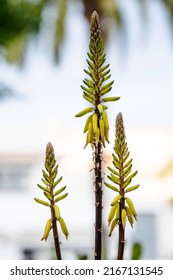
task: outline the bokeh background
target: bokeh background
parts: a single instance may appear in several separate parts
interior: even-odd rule
[[[99,12],[107,59],[110,64],[112,77],[115,81],[111,95],[122,97],[118,102],[110,104],[108,112],[111,126],[110,141],[104,152],[106,174],[106,164],[111,164],[111,154],[114,141],[115,116],[121,111],[124,117],[127,141],[134,161],[134,170],[138,170],[136,181],[141,187],[131,195],[138,213],[138,220],[133,229],[127,226],[126,237],[125,259],[131,259],[133,244],[140,244],[142,250],[141,259],[173,259],[173,253],[173,102],[173,0],[23,0],[0,0],[0,259],[55,259],[52,237],[45,243],[40,241],[49,212],[47,208],[35,203],[33,197],[42,197],[42,192],[35,186],[41,182],[41,170],[44,164],[45,146],[50,141],[54,146],[59,166],[59,174],[63,176],[63,184],[67,186],[69,195],[60,205],[61,212],[68,226],[70,235],[69,241],[60,235],[63,259],[93,258],[94,235],[94,198],[92,178],[92,152],[89,146],[84,151],[85,137],[83,133],[84,118],[77,119],[73,116],[86,106],[80,86],[85,76],[83,70],[86,66],[86,56],[89,40],[89,21],[91,14],[95,9]],[[103,229],[104,235],[104,258],[111,259],[115,258],[117,249],[117,233],[116,230],[110,239],[108,236],[107,217],[113,193],[104,187]]]

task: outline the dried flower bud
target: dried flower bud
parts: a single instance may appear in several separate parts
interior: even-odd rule
[[[124,142],[125,142],[125,133],[122,114],[121,112],[117,115],[116,120],[116,140],[121,143]]]
[[[91,16],[90,27],[91,33],[98,32],[96,31],[100,30],[100,26],[99,17],[98,13],[95,11],[94,11]]]
[[[46,151],[45,166],[47,171],[50,172],[51,172],[56,163],[54,151],[53,145],[49,142],[48,143],[46,147]]]

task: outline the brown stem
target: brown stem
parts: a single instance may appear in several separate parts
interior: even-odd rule
[[[120,201],[120,215],[119,232],[118,249],[117,260],[123,260],[124,253],[125,237],[125,231],[122,224],[122,219],[121,214],[123,208],[124,210],[125,205],[124,198],[124,193],[125,195],[123,186],[124,184],[124,176],[122,175],[121,174],[123,174],[123,165],[121,164],[120,180],[120,194],[122,197]]]
[[[117,260],[123,260],[124,253],[125,237],[125,233],[124,229],[122,225],[122,222],[120,222],[119,227],[119,236],[118,245],[118,249]],[[121,207],[120,208],[121,210]]]
[[[95,143],[95,260],[101,260],[102,242],[102,173],[101,175],[102,165],[101,154],[102,146],[100,142],[99,142],[97,146]]]
[[[60,244],[59,239],[58,231],[57,227],[57,223],[54,210],[53,206],[54,204],[54,199],[53,199],[51,201],[51,209],[52,225],[53,233],[54,241],[55,249],[57,260],[61,260],[62,259],[61,256]],[[52,198],[53,198],[53,187],[52,185],[50,188],[50,194]]]
[[[62,258],[61,259],[61,254],[60,245],[58,232],[57,228],[57,224],[55,216],[53,207],[51,205],[51,209],[52,223],[53,235],[54,239],[55,249],[57,260],[61,260]]]

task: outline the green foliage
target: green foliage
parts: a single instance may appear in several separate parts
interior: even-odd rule
[[[35,198],[34,199],[36,202],[45,206],[49,206],[51,210],[51,219],[50,219],[46,222],[45,229],[42,239],[46,241],[49,235],[50,230],[53,228],[53,220],[55,220],[56,219],[59,223],[62,231],[66,238],[68,238],[68,230],[64,221],[60,214],[59,206],[54,203],[58,202],[63,199],[69,194],[67,193],[63,194],[61,193],[65,190],[66,186],[62,187],[56,191],[55,190],[55,189],[62,179],[62,176],[57,179],[56,178],[58,174],[58,166],[56,162],[54,151],[52,144],[49,142],[46,147],[45,169],[46,170],[42,170],[43,177],[41,179],[44,185],[45,186],[43,186],[39,184],[37,186],[42,190],[45,197],[48,201],[45,201],[41,199]]]
[[[52,50],[56,61],[58,61],[61,46],[65,36],[65,23],[68,16],[67,9],[72,2],[75,6],[77,1],[57,0],[51,1],[39,0],[35,1],[29,0],[0,0],[0,47],[2,51],[1,54],[5,56],[8,62],[13,63],[18,63],[22,62],[25,50],[32,34],[39,34],[39,31],[45,22],[42,18],[42,12],[49,6],[54,5],[54,8],[57,12],[55,23],[51,26],[54,33],[54,37]],[[80,0],[83,4],[84,17],[85,16],[89,22],[92,11],[97,10],[100,16],[101,22],[106,22],[108,23],[101,26],[103,37],[106,42],[112,28],[117,28],[120,32],[115,33],[125,35],[126,33],[126,23],[123,16],[123,11],[119,1],[109,0]],[[161,0],[162,6],[167,10],[171,26],[173,26],[173,4],[172,0]],[[136,3],[140,9],[142,17],[148,14],[148,5],[147,1],[136,1]]]
[[[108,117],[106,112],[107,108],[104,103],[107,102],[117,101],[120,97],[104,97],[107,93],[111,91],[114,81],[107,82],[111,77],[110,73],[109,64],[106,64],[106,55],[104,52],[103,42],[100,28],[99,17],[97,13],[93,12],[91,19],[90,37],[89,52],[87,53],[88,57],[86,60],[88,65],[88,69],[83,71],[90,77],[84,79],[84,85],[80,85],[83,91],[83,96],[85,100],[91,104],[91,106],[79,112],[75,117],[80,117],[88,113],[91,113],[87,119],[84,128],[84,133],[87,133],[85,147],[90,143],[92,146],[95,145],[97,146],[100,141],[105,148],[105,141],[109,142],[108,138],[109,126]]]
[[[140,243],[136,242],[135,242],[132,247],[132,254],[131,259],[134,260],[140,260],[142,255],[142,245]]]
[[[20,1],[0,0],[0,48],[2,49],[7,61],[11,63],[16,62],[21,62],[23,57],[24,51],[28,42],[27,40],[29,35],[38,33],[40,27],[41,21],[41,15],[42,9],[44,5],[44,0],[37,1],[37,3],[26,1]]]
[[[137,220],[137,214],[133,203],[129,197],[126,197],[126,193],[136,190],[140,185],[129,186],[132,180],[136,175],[138,171],[132,172],[132,159],[128,159],[130,154],[128,149],[126,140],[124,127],[122,113],[118,113],[116,120],[116,136],[114,148],[114,152],[112,156],[113,161],[112,161],[114,168],[108,167],[111,174],[107,176],[111,183],[105,182],[105,185],[109,188],[118,193],[112,201],[111,206],[110,212],[108,218],[108,224],[110,227],[110,231],[109,236],[111,235],[114,229],[117,225],[122,224],[124,229],[125,229],[127,219],[132,227],[135,219]]]

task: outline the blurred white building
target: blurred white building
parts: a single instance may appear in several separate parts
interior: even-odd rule
[[[0,149],[0,259],[45,259],[54,258],[53,243],[52,237],[46,242],[40,242],[46,221],[50,214],[47,208],[36,203],[33,198],[36,197],[43,198],[41,190],[36,187],[37,183],[41,183],[42,169],[44,165],[45,149],[47,142],[51,141],[54,147],[59,167],[59,175],[63,177],[62,186],[67,184],[68,197],[59,203],[61,214],[68,226],[70,234],[68,241],[60,234],[63,259],[75,259],[86,254],[91,259],[93,258],[94,232],[94,194],[92,186],[92,172],[88,172],[92,167],[91,152],[90,148],[83,150],[85,135],[81,137],[81,131],[75,128],[65,129],[55,123],[42,125],[22,126],[4,130],[4,126],[0,127],[1,132]],[[133,182],[140,183],[140,188],[136,191],[129,194],[135,204],[138,214],[138,220],[133,229],[128,226],[126,232],[126,245],[125,256],[128,260],[131,256],[131,247],[133,242],[141,242],[143,249],[142,259],[168,259],[173,257],[173,245],[172,241],[173,231],[172,221],[173,217],[173,208],[169,200],[173,195],[173,169],[169,163],[173,158],[173,130],[154,128],[127,128],[126,133],[128,145],[134,164],[133,169],[140,171]],[[105,188],[103,200],[104,204],[103,213],[104,240],[105,258],[115,258],[117,246],[117,232],[113,233],[112,237],[108,238],[107,218],[111,201],[114,194],[111,190]],[[114,139],[112,131],[110,137],[111,143],[108,147],[105,158],[111,166],[111,155]]]

